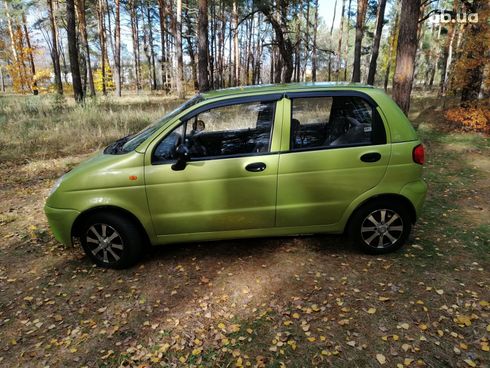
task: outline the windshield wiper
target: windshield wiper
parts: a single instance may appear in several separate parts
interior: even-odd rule
[[[109,154],[116,154],[120,152],[123,146],[133,135],[131,134],[117,140],[109,145],[104,149],[104,153]]]

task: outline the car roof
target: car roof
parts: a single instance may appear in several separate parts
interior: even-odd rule
[[[205,100],[217,98],[254,94],[282,93],[291,92],[295,92],[315,90],[315,91],[322,90],[351,89],[355,90],[364,89],[372,89],[372,86],[359,83],[341,82],[307,82],[303,83],[270,84],[235,87],[205,92],[201,94]]]

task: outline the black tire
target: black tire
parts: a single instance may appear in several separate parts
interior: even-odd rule
[[[360,246],[365,253],[376,254],[385,254],[396,250],[402,247],[408,239],[412,225],[412,220],[409,212],[403,204],[396,202],[391,202],[379,200],[367,203],[358,209],[353,215],[349,224],[348,233],[349,237],[354,244]]]
[[[106,213],[97,213],[86,219],[81,227],[80,236],[80,241],[83,249],[90,259],[100,267],[118,269],[128,268],[136,263],[139,259],[144,248],[146,239],[137,225],[132,221],[122,216],[110,212]]]

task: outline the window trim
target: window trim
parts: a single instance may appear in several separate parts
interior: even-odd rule
[[[289,133],[290,137],[287,151],[283,151],[280,153],[288,153],[314,151],[356,147],[365,147],[383,145],[387,144],[386,128],[381,114],[376,110],[379,106],[372,97],[362,92],[356,91],[308,91],[304,92],[295,92],[285,93],[285,97],[290,100],[289,125]],[[376,127],[381,130],[378,135],[384,138],[382,142],[372,142],[368,144],[362,143],[357,144],[357,143],[334,146],[323,146],[292,149],[291,144],[291,131],[292,127],[291,123],[293,118],[293,105],[294,99],[305,98],[318,98],[320,97],[358,97],[364,100],[372,108],[373,114],[373,129]]]
[[[201,106],[180,117],[179,122],[173,129],[162,137],[153,147],[151,154],[151,165],[162,165],[175,163],[175,160],[155,160],[154,153],[161,142],[171,133],[183,125],[186,125],[189,120],[204,112],[217,108],[235,105],[257,102],[274,102],[273,109],[272,124],[270,133],[269,152],[257,152],[229,155],[210,156],[197,158],[191,158],[188,162],[196,162],[220,159],[224,159],[244,157],[260,156],[272,154],[277,154],[277,152],[271,152],[270,149],[272,142],[272,137],[275,125],[275,121],[277,110],[277,103],[284,97],[283,93],[279,94],[275,93],[276,94],[257,95],[231,98],[210,103]]]

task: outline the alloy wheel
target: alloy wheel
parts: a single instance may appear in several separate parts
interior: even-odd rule
[[[402,217],[394,211],[390,209],[377,209],[369,214],[363,221],[361,227],[361,234],[363,241],[369,246],[377,249],[390,247],[395,244],[402,236],[404,228]]]
[[[89,227],[86,233],[86,243],[89,250],[98,260],[107,264],[115,263],[121,259],[124,249],[124,244],[121,235],[110,225],[102,223],[98,223]]]

